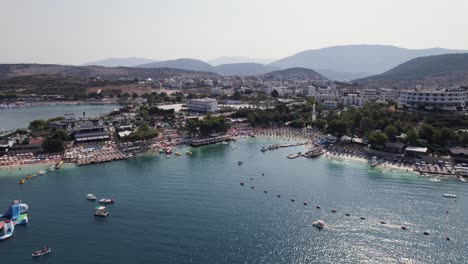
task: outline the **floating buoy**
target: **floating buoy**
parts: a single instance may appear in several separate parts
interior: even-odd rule
[[[365,217],[360,217],[360,219],[365,220]]]
[[[267,193],[267,191],[264,191],[264,193]]]
[[[251,185],[251,189],[254,189],[256,187],[252,186]]]
[[[315,207],[318,209],[322,208],[318,205]]]
[[[302,203],[306,206],[309,204],[306,202]]]
[[[429,235],[429,232],[425,231],[422,233],[425,235]]]
[[[291,199],[291,202],[295,202],[295,199]]]
[[[402,230],[406,230],[407,228],[404,226],[401,227]]]
[[[336,213],[336,210],[335,209],[331,209],[332,214],[333,213]]]
[[[445,238],[447,239],[445,240],[450,241],[450,238],[448,237]]]
[[[279,198],[282,196],[278,195],[276,196]]]
[[[240,182],[240,185],[243,186],[245,184],[242,182]]]
[[[350,216],[350,214],[348,213],[344,214],[347,216]]]
[[[382,224],[386,224],[387,223],[383,221],[379,222]]]

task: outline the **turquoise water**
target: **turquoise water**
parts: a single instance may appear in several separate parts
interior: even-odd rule
[[[21,199],[30,205],[30,223],[25,227],[18,227],[11,239],[0,243],[1,263],[31,263],[31,251],[46,245],[55,250],[40,261],[46,263],[468,263],[467,212],[467,185],[456,181],[432,182],[414,175],[371,168],[366,163],[337,160],[299,158],[292,160],[285,158],[288,154],[304,150],[299,147],[262,153],[259,148],[271,142],[259,138],[238,141],[229,145],[214,145],[193,149],[193,155],[167,158],[158,154],[145,154],[129,160],[97,165],[67,168],[34,178],[23,185],[17,185],[18,172],[0,171],[5,176],[0,178],[0,205],[6,207],[14,199]],[[116,204],[107,206],[111,216],[103,219],[92,216],[94,203],[84,199],[86,193],[94,193],[99,197],[115,198]],[[320,231],[312,227],[312,221],[323,219],[328,226]],[[442,193],[458,194],[459,200],[442,198]],[[236,164],[239,159],[245,161],[241,167]],[[423,231],[431,232],[429,236],[423,236]],[[334,214],[330,212],[333,207],[338,211]],[[405,225],[408,230],[401,230],[401,225]],[[24,167],[21,174],[28,173]],[[444,240],[447,234],[451,241]],[[242,180],[246,186],[239,186]]]
[[[20,107],[22,108],[0,109],[0,130],[8,130],[27,127],[31,121],[38,119],[47,119],[59,116],[68,113],[73,113],[80,118],[85,111],[87,116],[96,116],[104,113],[108,113],[118,106],[114,105],[88,105],[84,104],[82,105],[59,105],[37,106],[39,105]]]

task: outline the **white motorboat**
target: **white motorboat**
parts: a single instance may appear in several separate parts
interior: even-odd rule
[[[376,156],[373,156],[370,162],[371,167],[374,167],[378,165],[378,161]]]
[[[100,199],[99,202],[101,204],[113,204],[115,201],[113,199],[103,198],[104,199]]]
[[[42,175],[46,174],[46,171],[45,170],[41,170],[37,173],[40,175]]]
[[[86,197],[87,200],[94,201],[96,200],[96,196],[93,194],[87,194]]]
[[[314,222],[313,223],[312,225],[317,228],[319,229],[323,229],[325,226],[325,225],[324,221],[320,220],[318,220]]]
[[[102,206],[97,206],[95,209],[94,215],[96,216],[103,217],[107,217],[109,214],[110,213],[106,211],[106,207]]]
[[[453,194],[443,194],[443,197],[450,198],[457,198],[457,196]]]

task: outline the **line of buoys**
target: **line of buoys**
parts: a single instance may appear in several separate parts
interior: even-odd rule
[[[423,234],[427,236],[431,235],[430,234],[428,231],[424,231]],[[380,221],[379,223],[383,225],[384,225],[388,224],[384,221]],[[403,230],[407,230],[407,227],[405,226],[401,226],[402,231]],[[335,209],[331,209],[332,214],[333,213],[335,213],[338,211]],[[450,241],[450,239],[448,236],[444,236],[447,241]],[[320,205],[316,205],[317,210],[318,209],[322,209]],[[308,204],[308,202],[304,201],[303,203],[306,207]],[[350,213],[345,213],[345,216],[349,217],[350,215],[351,217]],[[276,197],[281,198],[281,196],[280,194],[276,194]],[[361,216],[360,219],[362,220],[366,220],[366,218]],[[290,199],[291,202],[295,202],[295,199]],[[243,186],[245,182],[241,182],[240,185]],[[253,189],[256,187],[252,186],[251,185],[251,189]],[[265,194],[269,192],[265,190],[264,191]],[[446,214],[450,213],[448,212],[450,211],[446,211]],[[250,179],[253,180],[253,178]]]

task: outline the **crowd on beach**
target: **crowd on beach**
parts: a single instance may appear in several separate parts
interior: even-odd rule
[[[308,129],[294,128],[287,127],[283,128],[257,128],[253,131],[255,135],[269,137],[282,139],[287,140],[305,140],[310,142],[315,141],[321,138],[322,134],[318,130],[314,129]]]
[[[34,155],[34,154],[30,152],[28,153],[21,153],[13,155],[4,155],[0,157],[0,166],[9,166],[28,165],[32,164],[51,163],[56,163],[61,161],[63,156],[59,155],[52,155],[46,154]]]

